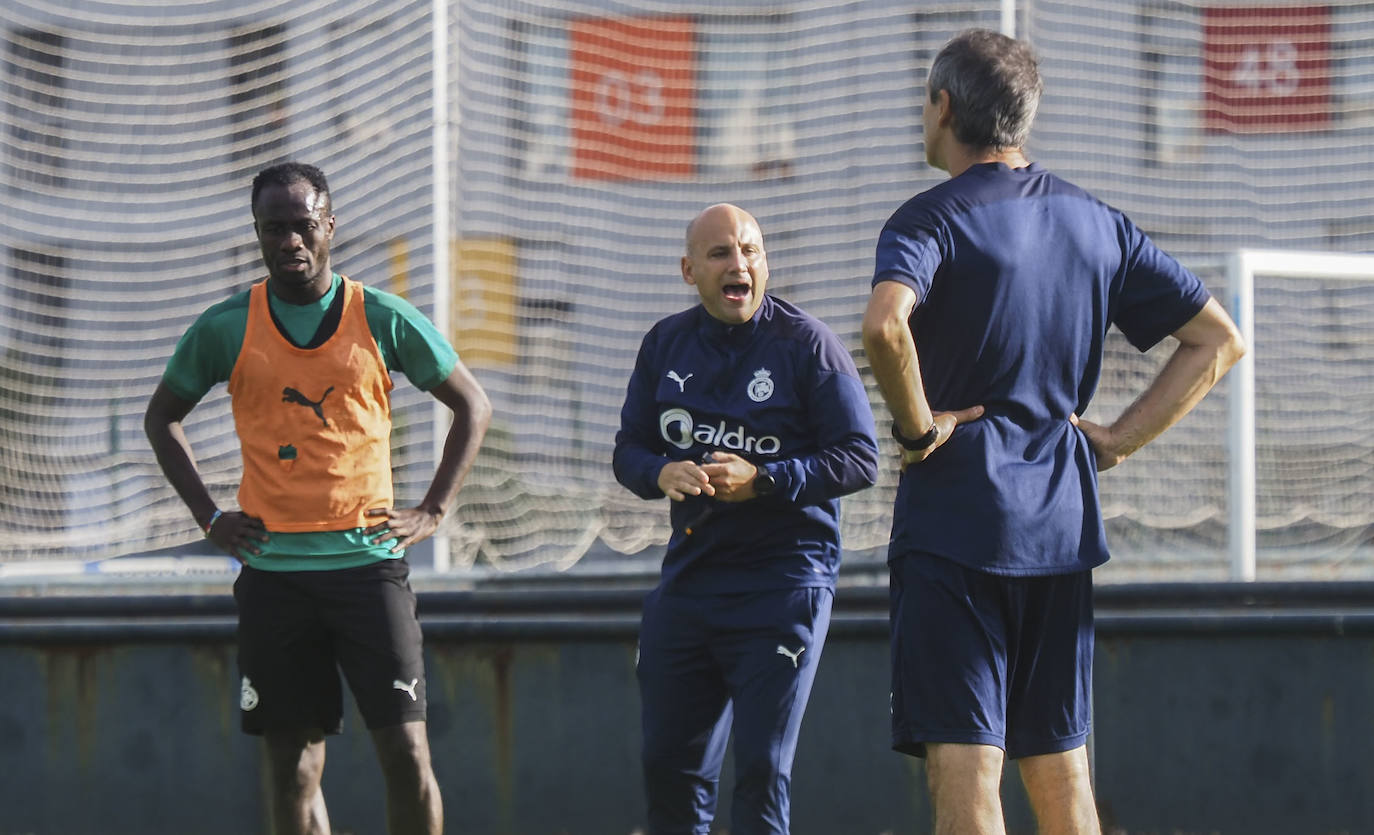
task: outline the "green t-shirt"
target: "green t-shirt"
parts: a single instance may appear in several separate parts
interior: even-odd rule
[[[419,390],[428,391],[447,378],[459,362],[456,352],[429,319],[403,298],[364,286],[364,309],[368,325],[388,370],[402,372]],[[242,348],[249,308],[248,289],[207,309],[181,338],[163,374],[163,383],[175,394],[190,402],[199,402],[214,385],[227,382]],[[372,544],[361,528],[342,531],[298,533],[269,533],[269,541],[261,545],[262,554],[246,556],[247,564],[257,569],[281,571],[345,569],[403,555],[388,550],[395,543]],[[318,301],[304,305],[289,304],[268,293],[270,309],[295,345],[308,345],[342,285],[342,278],[335,273],[330,290]]]

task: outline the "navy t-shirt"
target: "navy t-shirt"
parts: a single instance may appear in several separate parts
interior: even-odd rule
[[[1083,414],[1099,382],[1104,340],[1113,324],[1143,352],[1196,316],[1210,296],[1198,278],[1158,248],[1122,214],[1035,164],[1017,170],[1000,163],[983,163],[911,199],[893,214],[880,235],[873,283],[894,280],[913,288],[919,301],[911,323],[928,400],[935,411],[985,405],[985,417],[959,427],[950,440],[925,461],[908,468],[899,485],[890,555],[928,552],[992,574],[1047,575],[1089,569],[1109,558],[1097,494],[1095,460],[1085,436],[1068,422],[1071,413]]]
[[[834,586],[840,560],[839,497],[872,484],[876,480],[878,452],[870,403],[849,352],[828,327],[789,303],[767,295],[750,321],[733,326],[716,320],[700,305],[659,321],[645,336],[628,387],[612,459],[618,481],[643,499],[663,498],[657,475],[669,461],[696,460],[713,449],[735,453],[768,471],[777,481],[773,494],[742,502],[719,502],[704,496],[671,503],[672,532],[663,564],[661,584],[678,592],[712,593]]]

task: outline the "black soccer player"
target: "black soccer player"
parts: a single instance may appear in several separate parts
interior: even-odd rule
[[[250,204],[268,278],[202,313],[180,341],[146,410],[145,428],[162,470],[212,542],[244,563],[233,589],[239,612],[240,707],[244,731],[263,736],[269,769],[270,811],[277,834],[330,832],[321,786],[326,736],[341,729],[343,670],[373,738],[386,782],[387,815],[392,835],[438,835],[442,830],[442,806],[427,742],[425,682],[420,631],[404,550],[435,532],[477,454],[492,409],[482,389],[428,319],[403,299],[365,287],[332,271],[330,249],[336,225],[325,175],[313,166],[288,162],[262,171],[253,181]],[[454,418],[434,479],[419,505],[394,508],[390,464],[390,389],[393,369],[449,407]],[[197,471],[181,422],[210,389],[221,382],[228,386],[244,465],[237,510],[218,508]]]

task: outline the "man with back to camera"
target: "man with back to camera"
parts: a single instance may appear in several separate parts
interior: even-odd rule
[[[629,383],[614,452],[614,471],[619,482],[644,499],[670,498],[672,531],[659,584],[645,599],[637,667],[642,702],[643,764],[651,835],[708,832],[715,812],[720,769],[734,722],[736,776],[730,830],[735,835],[789,832],[790,773],[800,727],[826,634],[840,558],[838,497],[872,485],[877,475],[877,449],[869,400],[850,355],[831,330],[793,305],[765,294],[769,273],[761,232],[754,218],[734,205],[720,204],[701,211],[688,227],[682,275],[698,292],[701,304],[659,321],[645,336]]]
[[[320,784],[324,763],[324,736],[341,731],[342,703],[339,670],[343,670],[374,741],[385,779],[388,827],[392,835],[436,835],[442,831],[442,803],[432,768],[426,730],[426,697],[420,629],[404,549],[432,535],[463,484],[490,420],[491,407],[483,390],[432,323],[408,302],[333,273],[329,251],[335,228],[328,182],[315,166],[287,162],[264,170],[253,180],[251,206],[268,278],[206,310],[181,339],[147,408],[144,426],[161,467],[209,539],[244,563],[233,588],[239,612],[240,706],[244,732],[263,736],[269,766],[270,816],[275,833],[328,834],[330,828]],[[417,507],[393,508],[390,457],[391,371],[398,371],[451,409],[454,417],[433,481]],[[212,386],[227,382],[244,466],[237,511],[217,508],[197,470],[181,423]]]
[[[999,788],[1004,758],[1016,759],[1042,833],[1099,833],[1085,749],[1089,729],[1093,642],[1091,569],[1108,559],[1095,472],[1113,467],[1186,415],[1245,351],[1237,328],[1197,277],[1161,251],[1122,214],[1028,161],[1023,150],[1043,87],[1034,54],[1026,44],[986,30],[970,30],[954,38],[934,59],[922,118],[927,160],[952,178],[911,199],[893,214],[879,237],[873,287],[863,326],[864,347],[893,420],[893,435],[904,449],[890,550],[893,748],[925,759],[937,833],[1003,833]],[[1170,334],[1180,343],[1167,363],[1134,403],[1110,426],[1079,420],[1099,381],[1104,338],[1113,323],[1143,352]]]

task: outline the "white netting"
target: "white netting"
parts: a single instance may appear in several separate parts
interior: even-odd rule
[[[1042,58],[1047,90],[1032,142],[1035,157],[1125,211],[1161,244],[1202,276],[1217,297],[1230,304],[1225,268],[1228,254],[1248,246],[1365,252],[1374,246],[1374,228],[1361,204],[1371,193],[1369,130],[1374,77],[1374,3],[1335,3],[1316,6],[1166,2],[1037,2],[1028,32]],[[1115,555],[1111,570],[1148,576],[1227,576],[1227,383],[1182,423],[1100,481]],[[1261,430],[1259,455],[1261,575],[1326,576],[1345,570],[1371,571],[1368,518],[1351,517],[1335,529],[1280,522],[1279,505],[1298,506],[1310,486],[1266,454],[1266,437]],[[1260,427],[1298,403],[1326,415],[1351,415],[1350,402],[1316,404],[1274,389],[1279,367],[1290,373],[1297,362],[1312,361],[1307,381],[1325,387],[1351,368],[1322,341],[1318,295],[1303,304],[1265,294],[1279,279],[1256,279],[1256,373]],[[1106,419],[1119,413],[1167,356],[1168,344],[1142,358],[1114,332],[1102,385],[1089,416]],[[1346,341],[1367,344],[1357,312],[1374,298],[1374,286],[1351,287],[1338,304],[1350,308]],[[1348,445],[1338,455],[1368,464],[1368,447]],[[1346,386],[1344,397],[1363,398],[1369,412],[1369,387]],[[1280,314],[1300,318],[1301,325],[1278,326]],[[1293,289],[1315,290],[1313,283],[1287,279]],[[1333,433],[1316,443],[1342,444]],[[1304,538],[1317,547],[1300,552]]]
[[[925,166],[919,131],[923,75],[934,52],[959,28],[1000,25],[999,2],[867,2],[451,2],[445,22],[451,130],[454,343],[493,396],[497,422],[450,525],[459,564],[567,566],[588,551],[632,551],[667,539],[665,503],[642,503],[613,483],[608,460],[625,382],[641,335],[655,319],[694,302],[677,271],[684,224],[705,203],[740,203],[762,221],[776,291],[825,319],[855,351],[878,228],[901,201],[943,177]],[[431,309],[435,298],[430,230],[431,3],[427,2],[179,3],[10,0],[3,13],[0,245],[3,249],[0,506],[8,536],[0,558],[125,554],[192,540],[197,531],[159,476],[141,434],[140,413],[177,336],[197,312],[259,274],[247,209],[247,182],[262,165],[286,157],[316,162],[330,175],[340,222],[336,261],[345,272]],[[1224,253],[1253,246],[1358,251],[1374,244],[1368,135],[1374,86],[1374,2],[1288,8],[1260,2],[1249,16],[1204,2],[1033,2],[1018,9],[1018,25],[1040,50],[1047,88],[1030,155],[1124,210],[1225,297]],[[1128,565],[1225,569],[1225,389],[1155,446],[1102,480],[1114,538]],[[222,394],[193,412],[193,441],[215,490],[229,502],[238,460]],[[416,498],[430,475],[432,432],[425,396],[400,398],[398,495]],[[845,501],[847,545],[879,555],[887,536],[895,473],[885,468],[878,487]],[[1163,358],[1159,350],[1143,358],[1113,337],[1097,416],[1115,415]]]
[[[626,381],[643,333],[659,318],[696,302],[677,272],[686,223],[702,206],[723,200],[741,204],[761,220],[772,269],[770,288],[826,320],[858,355],[858,328],[868,290],[876,233],[883,221],[913,190],[936,179],[919,165],[919,82],[924,66],[947,38],[966,25],[997,25],[998,4],[931,4],[917,10],[900,3],[697,4],[688,15],[680,3],[458,3],[455,96],[461,116],[457,157],[458,226],[465,241],[508,258],[513,268],[487,280],[515,292],[487,294],[510,305],[515,331],[494,329],[493,357],[478,366],[498,405],[497,432],[512,445],[502,470],[518,487],[467,519],[492,531],[520,531],[519,537],[489,537],[481,556],[519,566],[587,543],[596,533],[611,550],[630,551],[667,541],[666,502],[642,502],[614,483],[608,467]],[[885,471],[881,487],[845,501],[846,541],[851,548],[877,548],[887,540],[895,472]],[[474,291],[460,279],[458,296]]]
[[[290,156],[318,162],[328,172],[339,209],[338,265],[385,289],[405,291],[422,306],[432,298],[432,281],[406,281],[429,272],[429,3],[332,2],[284,6],[274,3],[83,3],[6,1],[0,31],[0,183],[7,204],[0,216],[0,326],[5,352],[0,372],[0,515],[5,533],[0,559],[115,556],[190,541],[198,531],[157,471],[143,436],[141,414],[176,340],[200,311],[263,275],[248,211],[249,182],[260,168]],[[205,477],[220,501],[231,504],[240,459],[222,387],[195,410],[187,427]],[[429,453],[429,428],[407,432],[428,413],[402,407],[398,462],[404,480]]]

